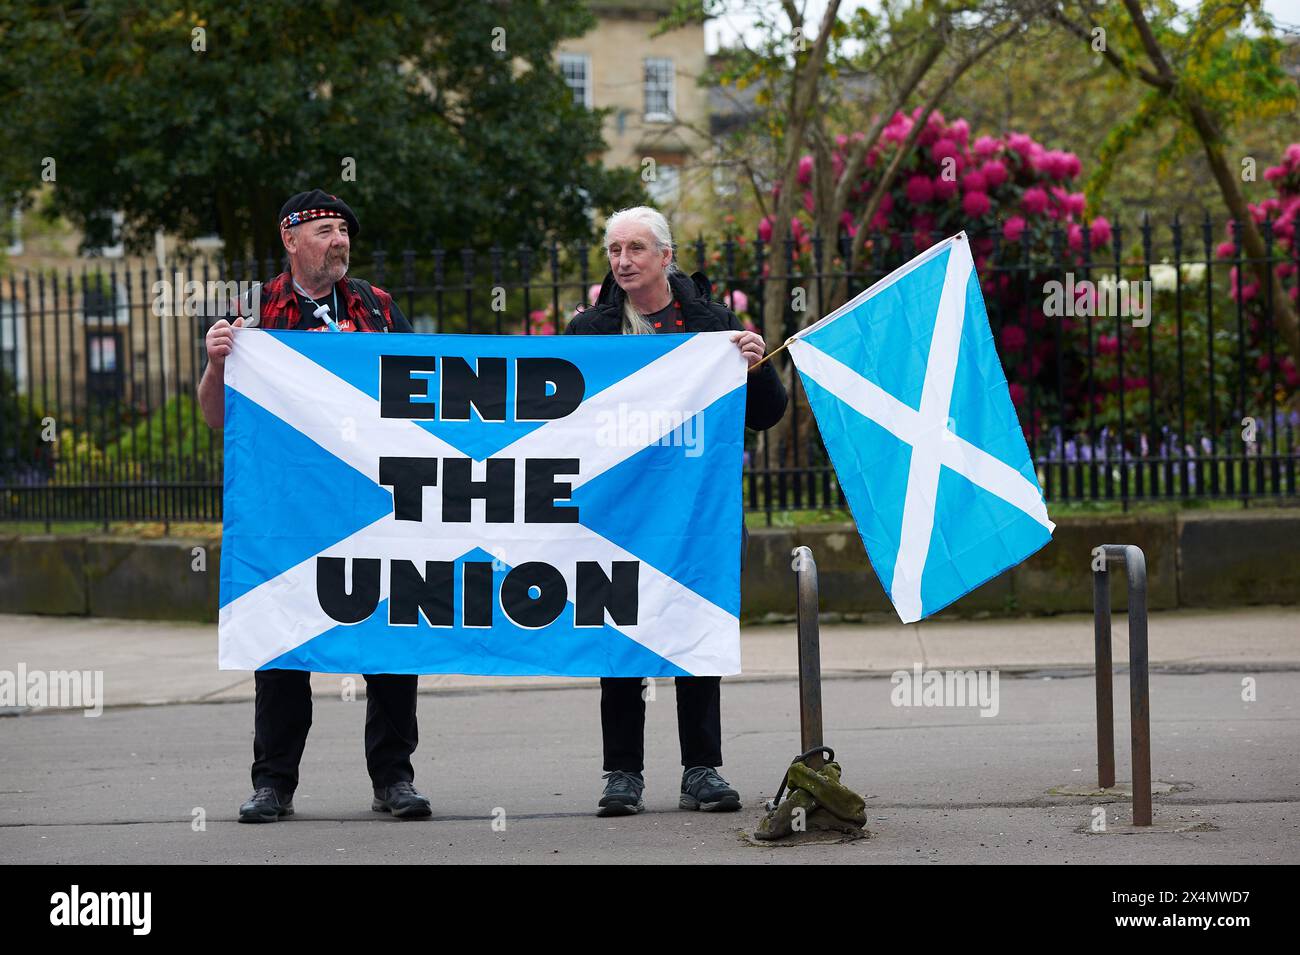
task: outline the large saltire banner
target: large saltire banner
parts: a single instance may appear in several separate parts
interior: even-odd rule
[[[739,570],[742,514],[741,483],[746,365],[728,332],[650,336],[496,336],[332,334],[239,329],[225,368],[225,481],[219,629],[221,669],[286,668],[328,672],[623,676],[725,675],[739,673]]]

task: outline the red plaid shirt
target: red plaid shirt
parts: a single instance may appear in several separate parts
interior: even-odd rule
[[[359,294],[354,291],[345,277],[334,286],[340,299],[345,302],[344,317],[336,318],[343,331],[357,330],[367,332],[393,331],[393,324],[391,313],[392,297],[378,286],[371,286],[382,310],[382,316],[377,316],[367,307]],[[261,292],[261,327],[274,330],[297,328],[302,318],[301,309],[293,285],[291,273],[285,272],[263,285]]]

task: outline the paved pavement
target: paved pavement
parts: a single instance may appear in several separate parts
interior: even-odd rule
[[[600,788],[598,689],[593,680],[424,677],[416,782],[435,802],[432,820],[401,822],[371,812],[362,751],[363,705],[343,699],[341,675],[317,675],[315,714],[292,819],[272,826],[240,826],[233,819],[249,789],[252,719],[250,674],[216,671],[216,629],[209,626],[0,615],[0,670],[102,669],[107,709],[96,719],[75,710],[26,710],[0,724],[0,862],[381,862],[1084,863],[1300,863],[1300,609],[1261,608],[1217,613],[1172,612],[1151,615],[1151,721],[1156,824],[1151,831],[1132,832],[1125,800],[1085,794],[1096,781],[1091,622],[1087,617],[822,627],[826,739],[836,749],[848,783],[868,797],[870,839],[847,844],[758,847],[747,839],[799,742],[793,625],[744,630],[744,676],[724,681],[724,773],[743,794],[745,810],[725,816],[680,812],[672,681],[658,681],[647,715],[647,813],[628,819],[599,819],[592,813]],[[997,670],[997,714],[986,717],[975,707],[895,706],[891,671],[925,668]],[[1127,679],[1115,683],[1118,776],[1128,779]],[[1126,660],[1122,618],[1116,616],[1116,662]]]

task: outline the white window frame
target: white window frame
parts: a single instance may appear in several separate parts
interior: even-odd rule
[[[9,227],[9,240],[6,244],[6,254],[10,256],[21,256],[24,252],[24,246],[22,228],[23,213],[20,206],[15,203],[12,209]]]
[[[118,210],[107,213],[111,224],[111,235],[118,240],[114,244],[89,248],[86,252],[92,257],[96,257],[120,259],[124,257],[125,252],[123,243],[120,239],[125,220],[124,212]]]
[[[15,385],[18,393],[24,395],[28,394],[26,341],[25,336],[25,308],[22,302],[8,299],[0,299],[0,367],[7,370],[12,367],[16,373]]]
[[[681,193],[682,165],[667,163],[656,163],[656,177],[654,181],[646,183],[648,193],[655,205],[668,206],[674,205],[680,201]],[[670,176],[664,176],[665,171],[671,171]]]
[[[81,324],[93,331],[102,327],[105,331],[129,325],[131,317],[125,285],[120,281],[111,288],[114,304],[107,314],[92,316],[88,314],[85,303],[85,294],[79,287],[76,291],[81,305],[78,317]],[[104,276],[105,285],[107,286],[108,276]]]
[[[642,85],[644,116],[645,122],[674,122],[676,112],[675,93],[675,64],[671,57],[648,57],[643,60],[643,81]],[[652,88],[650,80],[652,64],[663,70],[666,77],[666,96],[668,112],[652,111],[649,107],[649,95]],[[657,93],[663,89],[657,84],[653,87]]]
[[[576,87],[570,82],[570,78],[566,71],[566,66],[581,65],[583,71],[582,104],[587,109],[593,108],[593,79],[591,57],[586,54],[561,52],[558,57],[561,73],[567,85],[572,92]]]
[[[739,193],[739,186],[736,180],[737,170],[735,165],[728,163],[718,163],[713,166],[712,173],[712,182],[714,194],[719,197],[726,198],[733,197]]]

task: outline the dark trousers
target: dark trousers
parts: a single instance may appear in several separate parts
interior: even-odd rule
[[[642,772],[644,763],[645,702],[641,678],[620,678],[601,678],[601,707],[604,771]],[[720,677],[676,677],[675,681],[680,749],[682,766],[721,766]]]
[[[291,796],[298,783],[299,766],[312,720],[311,675],[308,671],[271,669],[256,671],[255,735],[252,780],[254,788],[270,787]],[[413,675],[364,675],[367,687],[367,712],[365,728],[365,749],[368,772],[376,789],[401,781],[413,782],[413,768],[410,758],[417,746],[416,691],[417,677]]]

